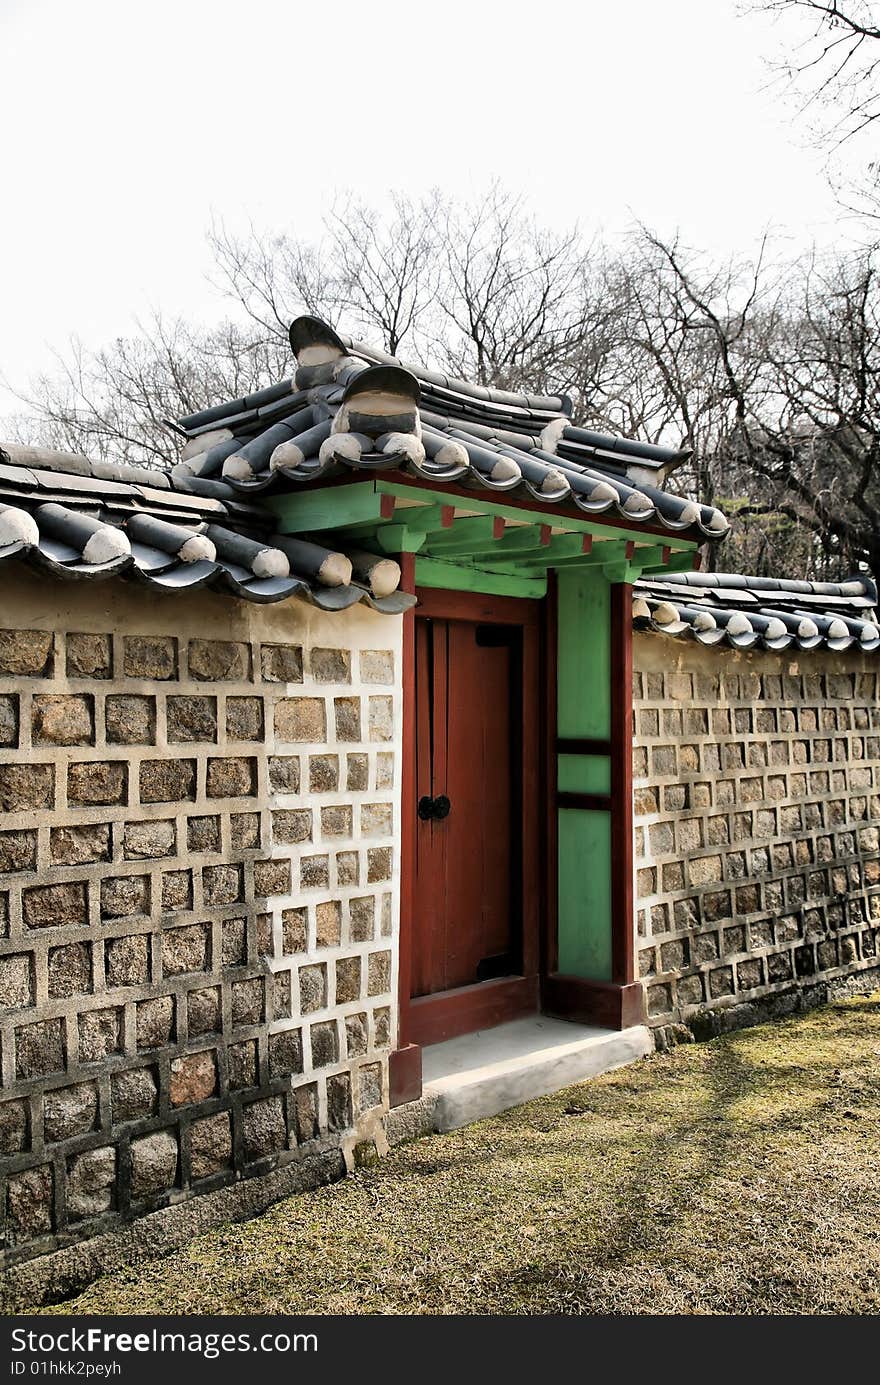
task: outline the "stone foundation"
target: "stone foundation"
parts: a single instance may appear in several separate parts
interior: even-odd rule
[[[753,654],[681,643],[651,634],[635,634],[634,659],[634,773],[638,951],[650,1022],[662,1044],[693,1033],[700,1037],[820,1002],[842,992],[877,985],[880,924],[880,715],[876,658],[851,653]]]
[[[25,573],[6,582],[0,659],[0,1006],[2,1202],[7,1263],[101,1235],[124,1221],[330,1150],[345,1161],[359,1140],[379,1138],[387,1098],[387,1055],[394,1042],[398,884],[400,621],[359,608],[331,616],[297,601],[266,609],[204,593],[157,600],[115,581],[102,586],[48,585]]]

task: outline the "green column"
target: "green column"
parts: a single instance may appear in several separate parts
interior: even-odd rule
[[[558,972],[595,980],[612,979],[611,819],[610,808],[559,807],[558,813]],[[557,734],[560,739],[576,738],[607,741],[611,731],[610,679],[610,587],[601,569],[561,570],[558,575]],[[594,754],[560,754],[557,758],[557,787],[568,792],[607,795],[611,792],[609,756],[598,751]]]

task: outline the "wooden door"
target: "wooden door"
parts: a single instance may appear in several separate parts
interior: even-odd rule
[[[414,661],[415,743],[414,829],[409,1031],[412,1042],[428,1043],[495,1024],[537,1008],[537,892],[534,875],[540,831],[536,726],[537,626],[532,603],[431,592],[416,613]]]

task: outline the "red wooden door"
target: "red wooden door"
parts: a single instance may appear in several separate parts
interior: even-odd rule
[[[428,1043],[493,1024],[537,1008],[537,892],[528,879],[540,829],[537,793],[526,799],[537,769],[526,760],[534,746],[532,693],[536,670],[532,622],[515,609],[528,603],[503,602],[504,621],[493,620],[492,600],[484,597],[470,619],[467,598],[444,604],[438,592],[430,608],[415,618],[415,838],[411,941],[409,1035],[414,1042]]]

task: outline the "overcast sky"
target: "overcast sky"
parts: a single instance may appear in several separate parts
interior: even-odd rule
[[[76,334],[91,347],[128,332],[152,307],[210,322],[224,311],[210,274],[205,232],[213,214],[235,229],[248,225],[314,235],[335,192],[346,188],[378,201],[391,187],[418,193],[435,185],[467,196],[497,175],[550,223],[620,232],[634,216],[712,251],[746,250],[768,224],[788,233],[796,243],[835,237],[835,209],[819,154],[809,148],[762,64],[792,34],[759,15],[740,16],[732,0],[528,0],[452,0],[420,5],[393,0],[299,4],[292,0],[152,0],[144,6],[113,0],[0,0],[4,119],[0,232],[0,375],[19,388]],[[16,404],[0,392],[0,413]]]

